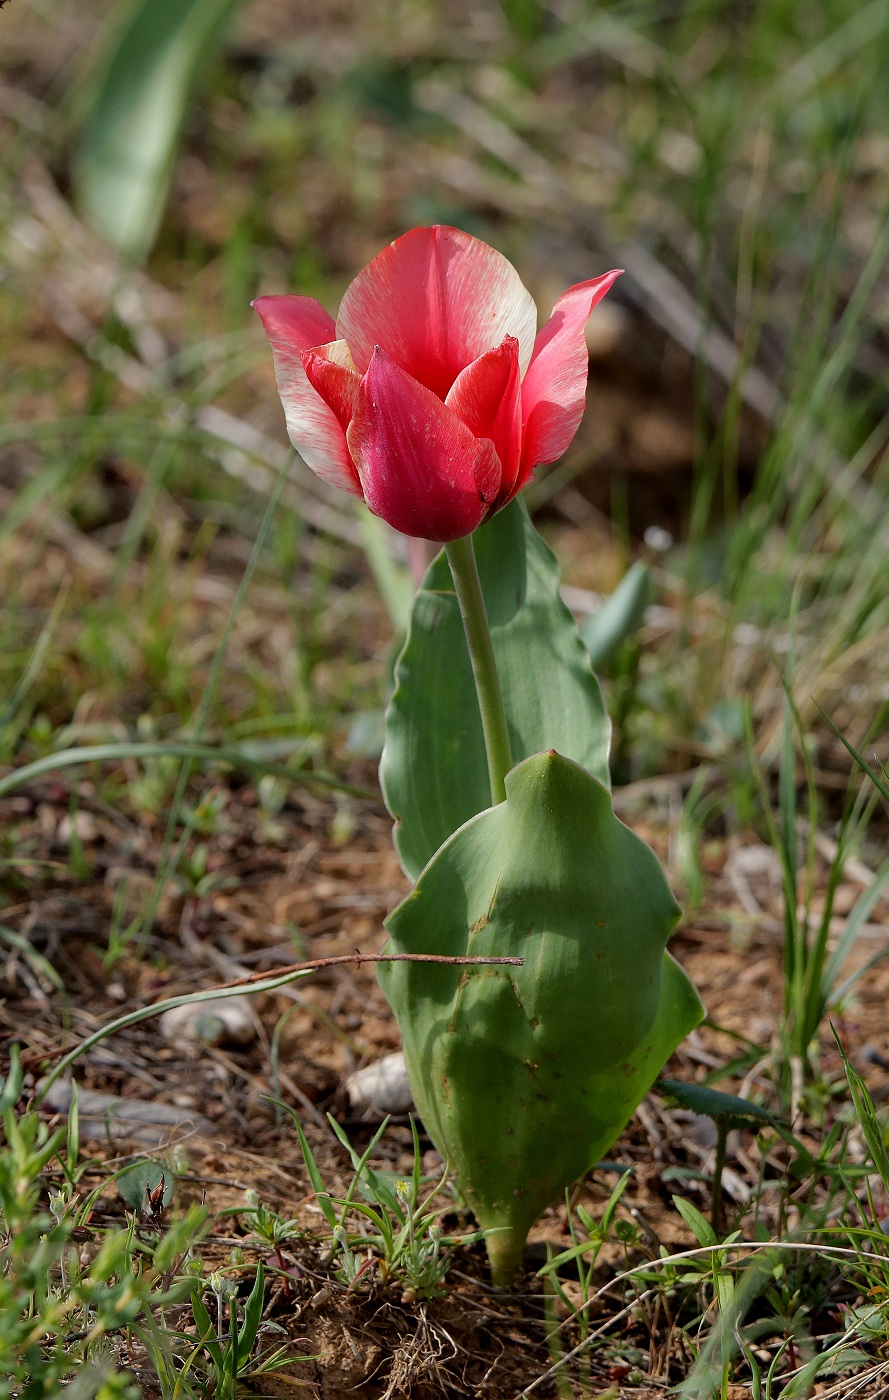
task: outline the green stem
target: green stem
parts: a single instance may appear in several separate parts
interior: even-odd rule
[[[712,1186],[712,1209],[711,1213],[712,1225],[715,1235],[721,1236],[723,1227],[722,1194],[722,1178],[725,1165],[728,1128],[728,1123],[721,1121],[717,1123],[717,1137]]]
[[[510,1291],[514,1287],[516,1276],[522,1264],[527,1234],[527,1229],[511,1227],[507,1228],[495,1228],[485,1242],[489,1260],[492,1283],[496,1289]]]
[[[512,765],[509,736],[486,610],[471,535],[445,545],[467,641],[481,716],[487,759],[492,801],[495,805],[505,800],[505,777]]]

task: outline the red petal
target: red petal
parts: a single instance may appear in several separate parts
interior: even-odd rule
[[[283,405],[290,440],[310,468],[332,484],[357,496],[363,494],[347,449],[344,431],[336,415],[319,396],[307,379],[300,352],[334,340],[336,324],[322,306],[312,298],[293,296],[265,296],[252,302],[261,319],[273,352],[278,390]]]
[[[347,342],[335,341],[330,344],[303,351],[301,356],[306,375],[311,385],[333,412],[345,432],[355,410],[361,377],[356,371]]]
[[[463,369],[510,334],[518,338],[522,371],[530,360],[536,324],[536,307],[511,264],[495,249],[455,228],[439,226],[412,230],[383,250],[354,280],[343,297],[337,324],[337,336],[347,339],[360,372],[367,369],[377,344],[404,370],[443,399]]]
[[[443,543],[471,533],[482,522],[498,492],[501,472],[496,452],[489,441],[477,439],[464,424],[440,399],[397,366],[382,349],[376,348],[360,388],[357,406],[347,433],[348,444],[359,473],[368,508],[404,534]]]
[[[571,287],[559,299],[548,322],[537,335],[530,367],[522,385],[524,435],[520,484],[527,480],[536,466],[556,460],[568,448],[583,417],[589,362],[584,333],[586,322],[594,308],[622,273],[618,269],[597,278]]]
[[[486,438],[492,441],[500,459],[502,474],[499,498],[503,503],[509,499],[519,471],[521,443],[521,383],[517,340],[510,335],[495,349],[487,352],[462,371],[447,395],[446,403],[461,419],[477,438]]]

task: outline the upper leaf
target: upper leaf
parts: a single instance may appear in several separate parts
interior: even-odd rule
[[[395,842],[404,871],[414,880],[448,836],[491,802],[481,721],[463,628],[446,557],[442,553],[432,564],[414,601],[407,640],[396,667],[396,686],[387,714],[381,780],[386,803],[396,823]],[[610,727],[597,680],[571,614],[559,595],[559,564],[534,528],[523,505],[516,500],[475,533],[474,542],[504,700],[514,763],[553,747],[607,785]]]

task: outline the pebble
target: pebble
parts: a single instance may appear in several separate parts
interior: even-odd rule
[[[214,1126],[200,1113],[186,1111],[168,1104],[132,1098],[124,1098],[79,1088],[78,1097],[79,1132],[84,1139],[99,1139],[136,1142],[142,1146],[163,1146],[172,1137],[181,1137],[183,1133],[212,1136]],[[59,1080],[50,1087],[44,1100],[46,1107],[59,1114],[68,1114],[72,1098],[71,1081]]]
[[[197,1043],[216,1045],[245,1046],[256,1040],[257,1030],[254,1015],[247,998],[240,997],[214,999],[173,1008],[162,1014],[158,1023],[161,1036],[170,1044]]]
[[[88,811],[78,811],[73,814],[66,814],[60,821],[57,832],[57,839],[60,844],[68,844],[75,835],[82,844],[91,844],[98,840],[99,832],[95,818]]]
[[[383,1116],[388,1114],[403,1115],[411,1110],[413,1103],[403,1052],[399,1051],[391,1054],[352,1073],[346,1080],[346,1088],[352,1110],[364,1117]]]

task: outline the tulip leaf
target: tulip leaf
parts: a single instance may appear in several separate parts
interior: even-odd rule
[[[74,182],[78,205],[97,231],[124,254],[139,260],[150,251],[162,215],[187,102],[200,72],[219,43],[226,23],[240,0],[136,0],[108,47],[74,160]]]
[[[491,804],[481,720],[465,638],[447,560],[442,552],[432,564],[414,600],[406,642],[396,667],[396,686],[388,708],[381,778],[386,803],[396,823],[395,842],[404,871],[414,880],[447,838],[463,823]],[[549,747],[576,761],[607,786],[610,727],[599,686],[572,616],[559,594],[559,568],[554,556],[534,528],[522,503],[516,500],[475,533],[474,542],[505,705],[514,764]]]
[[[636,561],[627,572],[615,590],[605,600],[600,609],[581,624],[580,633],[594,667],[601,671],[611,664],[623,643],[631,638],[641,627],[646,610],[654,600],[654,586],[650,571],[644,561]]]
[[[460,1188],[483,1228],[498,1231],[487,1239],[495,1275],[505,1281],[518,1261],[527,1231],[540,1211],[607,1151],[681,1039],[699,1022],[704,1012],[688,977],[663,950],[680,914],[654,853],[613,814],[609,791],[580,766],[552,752],[530,756],[506,777],[507,801],[481,813],[454,833],[423,872],[414,890],[388,919],[389,951],[481,956],[522,956],[522,967],[474,967],[404,963],[381,964],[377,975],[400,1025],[413,1097],[433,1142],[458,1173]]]

